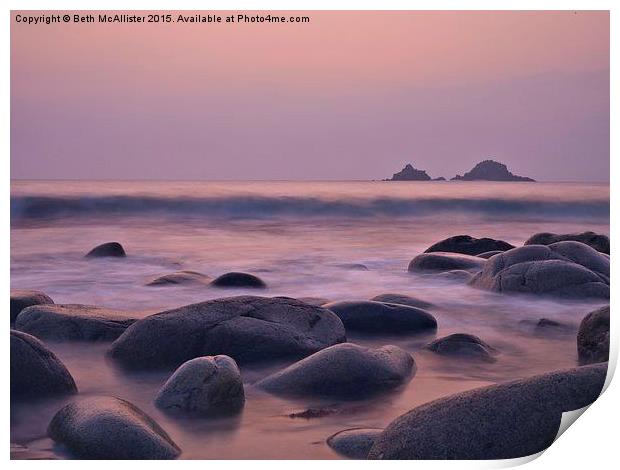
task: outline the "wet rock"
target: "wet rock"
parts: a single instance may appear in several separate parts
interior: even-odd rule
[[[387,293],[385,294],[378,295],[369,300],[379,302],[397,304],[405,305],[422,309],[429,309],[435,306],[431,303],[418,298],[402,294]]]
[[[176,285],[199,284],[207,284],[212,281],[212,278],[199,272],[185,270],[172,273],[158,277],[147,283],[146,286],[163,286]]]
[[[341,431],[334,434],[327,439],[327,443],[333,450],[339,454],[352,459],[366,459],[369,452],[378,437],[383,431],[383,429],[377,428],[353,428]]]
[[[502,293],[524,293],[571,298],[609,298],[609,258],[585,244],[572,241],[553,243],[549,246],[533,245],[516,248],[497,255],[489,259],[481,272],[475,275],[470,282],[471,286]]]
[[[94,257],[126,257],[126,253],[123,247],[120,243],[116,242],[109,242],[97,246],[85,255],[85,257],[93,258]]]
[[[330,302],[330,300],[325,298],[317,297],[301,297],[297,299],[310,305],[319,306],[321,306],[325,304]]]
[[[230,272],[220,276],[211,282],[212,286],[223,288],[266,288],[267,286],[263,280],[258,277],[251,274],[238,272]]]
[[[77,389],[75,382],[65,366],[40,340],[28,334],[11,329],[10,334],[10,387],[12,400],[19,400],[29,398],[42,398],[52,396],[75,393]]]
[[[375,349],[371,349],[350,343],[344,343],[324,349],[258,382],[255,386],[277,395],[338,397],[344,399],[360,399],[396,388],[409,381],[415,372],[415,363],[412,356],[400,348],[390,345]]]
[[[155,421],[131,403],[115,397],[90,397],[69,403],[56,413],[48,427],[48,435],[55,441],[64,445],[77,457],[83,459],[149,459],[172,459],[178,456],[181,450]]]
[[[486,262],[486,260],[475,256],[451,253],[443,252],[436,252],[432,253],[424,253],[417,256],[409,263],[408,272],[439,272],[455,270],[478,270],[482,269]]]
[[[328,303],[323,306],[335,313],[341,320],[347,330],[378,334],[383,333],[401,333],[418,332],[437,329],[436,319],[428,312],[422,309],[401,304],[395,304],[372,301],[341,301]]]
[[[239,369],[233,359],[227,356],[217,356],[199,357],[188,361],[179,367],[160,389],[154,402],[160,409],[198,415],[211,415],[228,414],[236,412],[243,408],[245,401],[244,389]]]
[[[589,313],[582,321],[579,327],[577,342],[579,360],[581,364],[589,364],[608,361],[609,355],[609,339],[610,317],[610,310],[609,306],[605,306]]]
[[[10,297],[10,312],[11,322],[14,322],[18,314],[24,309],[31,306],[42,304],[54,304],[54,301],[44,293],[36,290],[11,290]]]
[[[340,413],[339,408],[323,407],[321,408],[309,408],[302,411],[294,412],[288,414],[287,416],[294,419],[298,418],[307,419],[312,419],[325,417]]]
[[[443,240],[434,244],[425,251],[425,253],[438,252],[449,252],[470,255],[478,255],[482,253],[493,251],[505,251],[514,248],[514,246],[504,241],[490,238],[475,238],[468,235],[457,235]]]
[[[493,250],[495,251],[490,251],[478,254],[477,256],[484,259],[488,259],[497,254],[502,253],[504,252],[499,250]]]
[[[469,281],[473,277],[473,273],[463,270],[451,270],[449,271],[441,272],[435,275],[437,279],[443,279],[448,281],[459,282],[463,283]]]
[[[340,263],[342,264],[337,264],[336,266],[342,269],[350,270],[355,271],[367,271],[369,270],[367,266],[363,264],[359,263]]]
[[[523,245],[548,245],[562,241],[577,241],[588,245],[598,251],[610,255],[610,241],[608,236],[589,231],[577,234],[558,234],[545,232],[536,234],[529,238]]]
[[[119,337],[127,328],[137,320],[125,313],[94,306],[71,304],[64,305],[54,304],[52,305],[37,305],[26,308],[18,316],[15,322],[15,329],[28,333],[40,338],[57,341],[112,341]]]
[[[369,459],[433,459],[468,460],[507,459],[527,456],[544,450],[552,443],[558,431],[562,412],[579,409],[593,402],[600,395],[606,376],[607,363],[553,372],[508,383],[480,388],[460,393],[422,405],[395,419],[377,439],[369,454]]]
[[[252,296],[240,296],[212,300],[186,306],[149,316],[134,323],[112,344],[110,356],[120,364],[132,368],[149,369],[175,367],[192,358],[203,356],[230,355],[238,364],[283,358],[295,358],[304,357],[328,346],[345,341],[345,332],[343,324],[337,316],[328,310],[305,303],[295,299],[280,297],[269,298]]]
[[[469,358],[489,362],[495,361],[494,355],[498,353],[495,349],[475,335],[457,333],[436,340],[428,344],[425,348],[435,353],[443,356]]]

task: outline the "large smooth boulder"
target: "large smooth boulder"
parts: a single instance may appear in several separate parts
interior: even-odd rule
[[[10,297],[10,317],[11,322],[14,322],[19,313],[24,309],[33,305],[46,304],[54,304],[54,301],[49,296],[42,292],[34,290],[11,290]]]
[[[123,247],[120,243],[116,242],[109,242],[97,246],[88,252],[85,257],[89,258],[104,257],[126,257],[126,253]]]
[[[481,258],[488,259],[497,254],[502,253],[503,253],[503,250],[492,250],[494,251],[490,251],[478,254],[477,256]]]
[[[262,289],[267,287],[266,283],[258,277],[251,274],[238,272],[229,272],[218,277],[211,282],[212,286],[223,288],[255,288]]]
[[[182,285],[198,285],[202,284],[206,285],[212,281],[212,278],[204,274],[194,271],[184,270],[157,277],[146,284],[148,286],[159,286]]]
[[[112,341],[119,337],[127,328],[137,320],[126,313],[115,311],[100,307],[75,304],[55,305],[37,305],[26,308],[18,316],[15,322],[15,329],[34,335],[39,338],[57,341],[68,341],[72,340],[85,341]]]
[[[577,241],[588,245],[598,251],[610,255],[610,241],[608,236],[589,231],[588,231],[577,234],[558,234],[546,232],[536,234],[530,237],[523,245],[548,245],[562,241]]]
[[[577,340],[577,344],[579,360],[581,364],[589,364],[608,361],[609,357],[609,340],[610,318],[610,307],[606,306],[590,312],[581,322],[578,331]]]
[[[418,308],[425,309],[429,309],[435,306],[431,303],[426,301],[418,298],[403,294],[393,293],[388,293],[384,294],[380,294],[369,300],[374,301],[388,303],[405,305]]]
[[[78,392],[73,378],[63,363],[38,339],[28,334],[11,329],[10,334],[10,380],[11,400],[17,400],[28,398],[41,398]]]
[[[359,331],[370,333],[403,333],[418,332],[437,329],[436,319],[429,313],[422,309],[401,304],[395,304],[372,301],[341,301],[328,303],[323,306],[336,314],[342,321],[346,330]]]
[[[365,459],[376,440],[383,430],[379,428],[353,428],[337,432],[328,438],[326,442],[333,450],[339,454],[352,459]]]
[[[334,397],[345,399],[355,399],[364,398],[396,388],[411,380],[415,372],[415,363],[413,357],[401,348],[391,345],[373,349],[350,343],[344,343],[327,348],[263,379],[256,384],[257,387],[275,395]]]
[[[122,365],[133,368],[148,369],[175,367],[194,357],[221,355],[231,356],[238,364],[275,359],[304,357],[328,346],[345,341],[345,329],[339,318],[329,310],[308,304],[292,298],[280,297],[271,298],[251,296],[239,296],[212,300],[186,306],[149,316],[134,323],[113,343],[109,355]]]
[[[482,271],[474,276],[470,282],[471,286],[502,293],[524,293],[571,298],[609,298],[609,258],[583,243],[572,241],[565,241],[548,245],[532,245],[516,248],[494,256],[488,260]]]
[[[369,453],[369,459],[407,459],[418,460],[433,459],[466,460],[507,459],[528,456],[546,449],[553,441],[558,432],[562,413],[582,408],[592,403],[599,395],[604,385],[607,369],[607,363],[553,372],[507,383],[480,388],[460,393],[422,405],[395,419],[378,438]]]
[[[478,255],[482,253],[493,251],[505,251],[514,248],[514,245],[501,240],[497,240],[490,238],[475,238],[468,235],[458,235],[439,241],[424,251],[425,253],[438,252],[450,252],[471,255]]]
[[[48,435],[55,441],[65,446],[77,457],[83,459],[123,459],[134,460],[173,459],[179,455],[181,450],[155,421],[131,403],[115,397],[90,397],[69,403],[57,412],[48,426]]]
[[[156,396],[155,403],[159,408],[168,411],[185,413],[195,415],[205,415],[226,414],[238,411],[244,406],[245,400],[244,389],[239,369],[233,359],[227,356],[219,355],[218,356],[200,357],[189,360],[180,366],[161,388]]]
[[[434,252],[432,253],[424,253],[417,256],[410,261],[408,268],[408,272],[442,272],[454,270],[463,270],[467,271],[472,270],[476,271],[482,269],[486,263],[485,259],[474,256],[444,252]]]
[[[436,340],[428,344],[425,348],[435,353],[443,356],[465,358],[491,362],[495,360],[494,355],[498,353],[495,349],[475,335],[459,333],[456,333]]]

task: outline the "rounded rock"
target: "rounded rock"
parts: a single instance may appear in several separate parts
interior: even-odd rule
[[[457,333],[436,340],[428,344],[425,348],[437,354],[444,356],[457,357],[461,357],[491,362],[495,360],[494,356],[497,352],[496,350],[478,337],[474,335],[468,334]]]
[[[468,235],[457,235],[440,241],[428,248],[424,253],[439,252],[449,252],[470,255],[479,255],[482,253],[493,251],[505,251],[514,248],[514,245],[501,240],[497,240],[490,238],[475,238]]]
[[[610,253],[610,241],[608,236],[596,233],[591,231],[587,231],[579,234],[558,234],[545,232],[536,234],[529,238],[523,245],[548,245],[562,241],[575,241],[583,243],[602,253],[609,255]]]
[[[239,369],[233,359],[227,356],[219,355],[220,356],[199,357],[186,362],[177,369],[161,388],[156,396],[155,403],[159,408],[168,411],[178,411],[183,413],[201,415],[211,415],[228,414],[236,412],[243,408],[245,401],[244,389]]]
[[[378,295],[369,300],[380,302],[405,305],[422,309],[429,309],[435,306],[431,303],[418,298],[402,294],[387,293],[385,294]]]
[[[579,360],[581,364],[589,364],[608,361],[609,357],[610,306],[606,306],[590,312],[581,322],[578,331],[577,340],[577,344]]]
[[[212,286],[223,288],[257,288],[262,289],[267,287],[266,283],[258,277],[251,274],[238,272],[229,272],[218,277],[211,282]]]
[[[126,253],[123,247],[120,243],[116,242],[109,242],[97,246],[87,253],[85,257],[91,258],[96,257],[126,257]]]
[[[443,252],[435,252],[431,253],[424,253],[413,258],[408,267],[408,272],[439,272],[455,270],[463,270],[467,271],[474,270],[479,270],[484,267],[486,260],[475,256],[451,253]]]
[[[199,272],[184,270],[157,277],[146,284],[148,286],[165,286],[176,285],[199,284],[207,284],[212,281],[212,278]]]
[[[11,322],[13,322],[22,310],[33,305],[48,304],[54,304],[54,301],[49,296],[42,292],[34,290],[11,290],[10,297],[10,312]]]
[[[379,428],[353,428],[337,432],[328,438],[326,442],[333,450],[339,454],[352,459],[365,459],[376,440],[383,430]]]

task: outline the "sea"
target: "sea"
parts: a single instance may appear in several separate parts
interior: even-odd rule
[[[474,289],[461,282],[406,272],[409,261],[437,241],[459,234],[500,239],[518,246],[537,232],[573,233],[589,230],[609,235],[609,183],[416,182],[355,181],[11,181],[11,289],[41,289],[58,303],[96,305],[143,315],[215,298],[246,294],[269,296],[318,297],[332,301],[369,299],[383,293],[403,293],[431,302],[439,327],[434,335],[347,335],[349,341],[370,346],[395,344],[411,352],[417,364],[417,374],[406,386],[380,398],[355,403],[315,399],[281,399],[253,389],[253,382],[291,363],[283,362],[241,367],[246,393],[246,406],[239,416],[213,419],[172,417],[155,408],[152,400],[170,372],[129,373],[116,367],[106,356],[109,343],[45,342],[63,361],[75,379],[81,395],[113,395],[132,402],[156,420],[182,449],[181,459],[340,459],[326,444],[325,439],[339,430],[356,427],[382,428],[399,415],[423,403],[464,390],[577,365],[576,330],[581,319],[600,304],[525,296],[501,295]],[[46,437],[46,428],[52,416],[70,397],[11,404],[11,441],[59,458],[70,458],[70,454]],[[179,270],[193,270],[214,277],[232,270],[252,273],[266,281],[268,289],[258,292],[247,289],[219,289],[202,285],[147,287],[149,280]],[[438,357],[423,348],[430,340],[453,333],[474,333],[499,351],[496,362],[484,363]],[[87,259],[83,257],[94,245],[118,240],[129,255],[122,259]],[[327,408],[337,411],[317,419],[293,418],[288,415],[310,408]],[[542,317],[563,323],[556,331],[543,331],[535,325]]]

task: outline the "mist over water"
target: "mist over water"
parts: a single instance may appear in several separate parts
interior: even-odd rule
[[[458,233],[501,239],[518,246],[536,232],[568,233],[589,230],[609,234],[609,186],[605,184],[423,182],[33,182],[12,182],[11,207],[11,288],[42,289],[58,303],[82,303],[136,311],[143,315],[208,299],[255,292],[247,290],[222,290],[201,286],[146,287],[152,278],[185,268],[215,276],[231,271],[247,271],[262,277],[270,288],[258,295],[315,296],[333,300],[367,299],[385,292],[409,294],[436,304],[432,312],[439,322],[437,337],[458,332],[476,334],[501,352],[496,362],[483,364],[436,357],[420,348],[436,336],[348,336],[349,341],[376,346],[395,343],[412,353],[419,367],[416,377],[402,389],[378,400],[350,403],[314,400],[287,401],[252,389],[253,382],[287,364],[277,363],[242,368],[247,396],[245,411],[235,419],[203,420],[172,418],[155,409],[152,398],[170,373],[129,374],[119,370],[105,359],[106,343],[47,343],[63,360],[75,378],[81,394],[109,394],[130,400],[158,421],[183,450],[182,458],[337,458],[323,441],[332,433],[350,427],[385,427],[392,419],[419,404],[457,391],[577,365],[575,333],[578,323],[596,304],[493,294],[429,276],[406,273],[407,262],[435,242]],[[12,406],[11,441],[48,449],[51,445],[44,432],[51,417],[63,400]],[[128,252],[127,259],[86,259],[82,256],[97,244],[119,240]],[[324,405],[343,408],[340,414],[313,420],[288,418],[286,413]],[[569,324],[569,331],[540,335],[532,325],[542,317]],[[351,269],[351,263],[367,265],[368,271]]]

